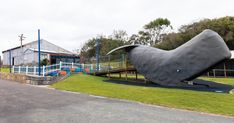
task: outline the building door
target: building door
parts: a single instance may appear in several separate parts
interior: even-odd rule
[[[12,65],[14,66],[15,65],[14,62],[14,56],[12,59]]]
[[[51,58],[51,64],[56,64],[56,59],[55,58]]]

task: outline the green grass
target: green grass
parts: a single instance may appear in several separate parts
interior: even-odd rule
[[[165,106],[169,107],[186,109],[190,110],[206,112],[227,115],[234,116],[234,94],[228,94],[208,92],[201,92],[188,90],[167,88],[153,87],[147,87],[135,86],[131,85],[117,84],[105,82],[109,78],[100,77],[85,75],[72,75],[72,76],[60,82],[54,84],[51,86],[57,89],[72,91],[90,94],[114,98],[123,99],[136,101],[148,104],[152,104]]]
[[[1,71],[0,72],[5,73],[10,73],[10,72],[9,68],[1,68]]]

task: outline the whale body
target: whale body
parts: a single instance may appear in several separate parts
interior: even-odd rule
[[[215,32],[211,30],[207,29],[202,32],[184,44],[177,48],[173,50],[168,51],[144,45],[127,45],[119,47],[109,52],[108,55],[117,50],[124,49],[128,54],[129,59],[139,73],[145,76],[149,80],[153,82],[161,85],[172,86],[183,86],[186,82],[191,81],[206,72],[211,68],[222,62],[231,58],[231,53],[229,49],[222,38]]]

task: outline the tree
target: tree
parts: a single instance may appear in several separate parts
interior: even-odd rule
[[[223,38],[227,45],[231,50],[234,50],[234,17],[228,16],[226,17],[211,19],[207,19],[201,20],[197,22],[191,23],[193,24],[184,25],[179,29],[177,33],[170,33],[163,36],[162,41],[161,43],[156,46],[163,49],[173,49],[183,44],[188,41],[192,38],[206,29],[210,29],[215,31]]]
[[[136,44],[149,45],[154,46],[160,42],[162,41],[162,37],[171,29],[172,29],[172,25],[171,27],[170,22],[168,19],[159,18],[152,21],[145,25],[144,26],[144,30],[139,31],[138,34],[134,34],[129,38],[128,43],[131,44]]]
[[[42,60],[41,63],[42,67],[44,65],[45,66],[49,64],[49,60],[46,58]]]
[[[150,22],[144,26],[145,32],[143,33],[148,35],[146,36],[149,36],[149,44],[152,46],[156,45],[159,42],[161,42],[162,36],[164,34],[165,34],[167,29],[172,29],[172,25],[171,27],[170,22],[169,20],[165,18],[166,19],[162,18],[157,18],[159,19],[156,19]]]
[[[95,56],[95,52],[96,48],[95,46],[97,38],[91,38],[93,39],[89,39],[84,45],[81,49],[80,56],[81,54],[81,56],[86,58],[86,57],[90,58],[89,57]]]
[[[96,53],[96,40],[99,39],[100,39],[100,54],[101,56],[105,56],[107,53],[113,49],[126,44],[128,43],[127,40],[128,39],[126,31],[120,30],[116,31],[115,29],[113,33],[113,34],[108,37],[106,36],[96,37],[88,40],[81,49],[81,51],[80,55],[84,58],[88,58],[95,57]],[[119,52],[115,52],[113,55],[117,54]]]
[[[128,36],[126,31],[122,30],[114,30],[111,36],[109,36],[113,38],[111,39],[122,41],[124,43],[126,43],[127,39],[128,41]]]

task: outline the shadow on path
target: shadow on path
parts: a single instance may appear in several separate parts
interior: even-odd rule
[[[144,80],[131,80],[133,79],[127,80],[123,80],[115,78],[111,78],[110,80],[106,80],[103,82],[106,82],[118,84],[130,85],[134,86],[151,87],[169,88],[176,89],[192,90],[195,91],[213,92],[220,93],[230,93],[231,90],[234,89],[234,86],[232,85],[223,84],[210,81],[203,80],[199,79],[195,79],[193,82],[194,85],[188,85],[184,87],[168,86],[162,86],[151,82],[147,83],[144,83]]]

